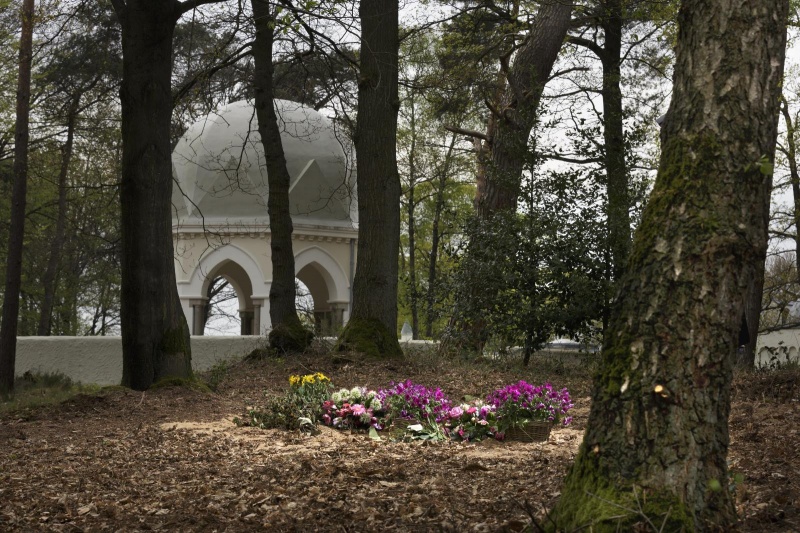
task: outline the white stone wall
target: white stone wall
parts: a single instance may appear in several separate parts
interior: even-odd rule
[[[18,376],[28,372],[60,372],[74,380],[86,384],[111,385],[120,384],[122,375],[122,356],[121,337],[18,337],[15,371]],[[243,357],[256,348],[264,345],[266,338],[258,336],[192,336],[192,366],[195,371],[204,371],[221,361]],[[790,329],[759,335],[756,351],[756,366],[771,365],[774,356],[779,363],[800,362],[800,329]],[[407,341],[402,343],[405,347],[429,345],[432,341]]]
[[[17,341],[17,349],[15,371],[18,376],[28,371],[35,372],[59,372],[74,380],[86,384],[111,385],[120,384],[122,376],[122,352],[121,337],[116,336],[98,337],[19,337]],[[233,337],[213,336],[191,336],[192,354],[192,366],[195,371],[207,370],[219,361],[234,359],[246,355],[255,348],[265,343],[264,337],[254,336],[237,336]]]
[[[756,350],[756,366],[769,366],[774,363],[785,364],[791,362],[796,363],[800,362],[800,329],[785,329],[759,335]]]

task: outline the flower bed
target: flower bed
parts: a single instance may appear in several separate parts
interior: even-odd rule
[[[280,417],[271,417],[269,408],[263,411],[250,410],[249,421],[237,421],[242,425],[256,425],[260,427],[293,427],[286,422],[292,408],[297,412],[300,429],[313,427],[317,422],[341,430],[369,430],[371,436],[378,439],[376,432],[391,426],[403,430],[408,437],[430,440],[449,438],[467,441],[476,441],[488,438],[504,440],[509,431],[513,434],[533,422],[569,425],[572,419],[567,413],[573,406],[567,388],[558,390],[548,383],[538,386],[521,381],[496,390],[484,399],[455,404],[438,388],[433,389],[407,380],[376,391],[361,387],[331,391],[330,379],[319,373],[302,376],[290,376],[290,391],[279,399],[282,411]],[[280,420],[281,424],[271,425],[267,422],[273,418]],[[271,406],[278,405],[273,397]]]
[[[375,391],[360,387],[355,387],[351,389],[341,389],[331,395],[330,399],[323,401],[321,419],[324,424],[339,429],[367,429],[371,427],[377,430],[384,429],[376,414],[382,410],[382,404]]]

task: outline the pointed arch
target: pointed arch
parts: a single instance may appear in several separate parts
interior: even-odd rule
[[[298,253],[295,257],[295,271],[297,276],[305,267],[312,266],[325,282],[328,292],[328,297],[329,301],[349,301],[349,283],[345,271],[333,257],[323,249],[316,246],[311,246]]]
[[[226,244],[204,255],[194,269],[184,290],[180,291],[182,295],[194,297],[204,297],[210,278],[222,268],[228,262],[234,263],[245,272],[252,286],[252,293],[242,296],[258,298],[268,298],[268,291],[265,287],[265,276],[255,259],[248,253],[241,248],[233,244]]]

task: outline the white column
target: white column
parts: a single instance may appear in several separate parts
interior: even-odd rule
[[[191,320],[192,328],[191,335],[203,335],[203,332],[205,324],[205,307],[207,303],[207,298],[202,298],[200,299],[191,299],[189,302],[192,309],[192,315]]]

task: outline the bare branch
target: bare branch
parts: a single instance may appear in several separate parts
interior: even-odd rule
[[[473,138],[477,138],[488,142],[490,141],[486,134],[475,130],[471,130],[458,127],[451,126],[445,125],[444,128],[449,131],[455,133],[465,135]]]

